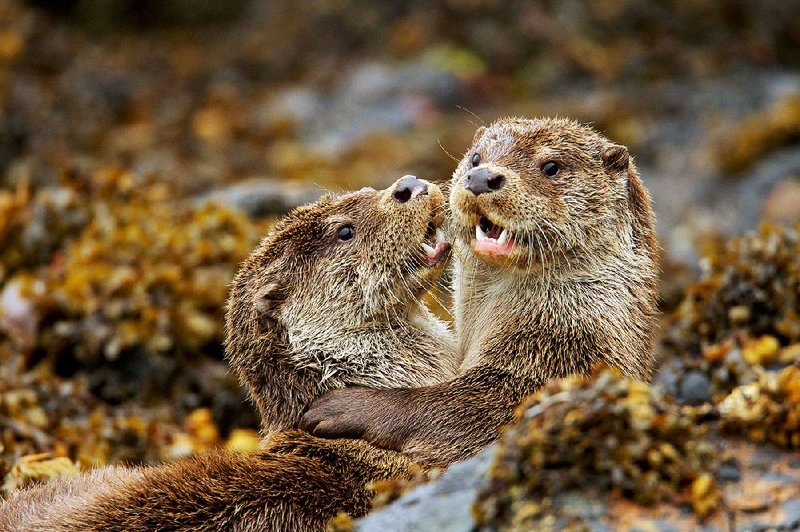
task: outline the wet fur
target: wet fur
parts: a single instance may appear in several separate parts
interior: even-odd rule
[[[372,496],[365,483],[409,473],[416,467],[409,459],[395,452],[378,449],[363,441],[318,439],[290,428],[296,426],[305,407],[323,391],[351,384],[383,387],[433,384],[454,376],[459,362],[451,332],[420,301],[421,294],[439,276],[442,267],[423,267],[418,258],[420,243],[430,221],[443,219],[444,200],[437,188],[431,187],[428,195],[401,205],[391,200],[391,191],[365,190],[340,197],[328,197],[310,206],[299,208],[279,223],[243,264],[233,284],[228,304],[226,352],[231,366],[246,386],[261,414],[266,449],[252,454],[217,451],[163,465],[136,468],[110,467],[14,493],[0,509],[0,531],[167,530],[324,530],[326,522],[342,510],[355,516],[367,513]],[[336,230],[343,224],[353,224],[357,235],[352,243],[337,242]]]
[[[517,404],[548,380],[572,374],[588,374],[598,362],[613,366],[629,377],[646,380],[652,377],[658,252],[651,202],[625,147],[613,143],[590,128],[566,119],[514,119],[504,119],[479,130],[452,177],[450,197],[455,265],[453,290],[457,338],[464,358],[457,379],[427,387],[384,390],[354,389],[334,390],[315,402],[306,414],[302,425],[316,435],[360,437],[386,449],[399,450],[425,465],[445,465],[473,454],[495,440],[500,427],[512,421]],[[500,260],[481,260],[470,249],[481,216],[514,231],[518,253]],[[481,154],[481,164],[507,178],[501,190],[475,196],[463,184],[475,153]],[[561,165],[560,175],[551,179],[540,170],[543,163],[553,160]]]

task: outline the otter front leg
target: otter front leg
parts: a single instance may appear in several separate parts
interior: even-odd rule
[[[446,383],[428,387],[379,390],[352,388],[333,390],[314,402],[303,417],[302,427],[318,437],[359,437],[381,447],[403,452],[420,464],[428,467],[445,465],[472,455],[484,448],[496,438],[500,427],[512,421],[515,409],[523,398],[540,387],[541,381],[507,371],[485,366],[474,368],[460,377]]]

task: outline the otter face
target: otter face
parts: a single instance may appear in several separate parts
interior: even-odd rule
[[[326,341],[324,336],[380,324],[407,313],[412,304],[416,305],[419,297],[441,274],[450,248],[440,228],[444,218],[445,199],[437,186],[411,176],[405,176],[383,191],[367,189],[339,196],[327,196],[313,204],[295,209],[276,225],[260,246],[260,259],[252,270],[253,303],[260,312],[284,325],[291,335],[293,330],[307,341]]]
[[[577,255],[589,256],[603,246],[614,245],[622,236],[608,229],[625,224],[628,154],[624,147],[613,144],[590,128],[566,119],[507,119],[478,130],[471,146],[453,174],[450,202],[458,238],[462,244],[470,246],[476,256],[495,267],[527,270],[558,264],[570,264]]]

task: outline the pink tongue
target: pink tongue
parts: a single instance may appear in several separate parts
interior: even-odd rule
[[[474,246],[474,251],[488,254],[501,255],[508,255],[514,250],[514,243],[512,239],[502,245],[492,240],[476,240]]]

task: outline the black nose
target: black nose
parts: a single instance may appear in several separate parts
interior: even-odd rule
[[[401,178],[392,194],[393,198],[400,203],[404,203],[421,195],[424,195],[428,193],[428,184],[425,182],[416,178],[415,176],[408,175]]]
[[[486,168],[475,168],[470,171],[464,181],[464,185],[466,189],[477,195],[498,190],[502,188],[506,178],[502,175],[491,171]]]

